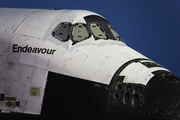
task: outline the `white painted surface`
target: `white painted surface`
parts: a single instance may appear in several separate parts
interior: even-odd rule
[[[137,83],[146,85],[149,80],[154,76],[151,72],[149,68],[146,67],[142,64],[138,62],[139,63],[133,63],[129,65],[122,71],[120,75],[125,76],[125,78],[123,82],[128,83]]]

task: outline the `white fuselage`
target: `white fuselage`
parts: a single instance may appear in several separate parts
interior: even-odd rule
[[[140,58],[149,59],[124,44],[126,43],[119,41],[107,40],[101,39],[96,41],[93,36],[92,36],[85,40],[72,45],[73,42],[70,40],[63,42],[52,36],[52,31],[62,22],[69,22],[73,24],[78,23],[86,23],[83,17],[90,15],[99,15],[93,12],[78,10],[49,10],[27,9],[12,9],[0,8],[0,94],[5,94],[5,96],[11,98],[11,106],[7,106],[8,100],[0,101],[0,110],[18,112],[23,113],[40,114],[41,110],[43,97],[47,79],[48,71],[50,71],[87,80],[105,84],[109,84],[113,76],[117,69],[130,60]],[[152,72],[158,70],[168,70],[162,67],[158,67],[148,68],[139,63],[133,63],[124,69],[121,73],[121,75],[125,76],[124,82],[131,83],[137,83],[146,85],[153,76]],[[20,106],[11,107],[18,101],[20,102]],[[147,62],[152,60],[143,60],[140,62]]]

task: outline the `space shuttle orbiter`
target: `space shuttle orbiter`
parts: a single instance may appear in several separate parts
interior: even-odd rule
[[[81,10],[59,10],[37,9],[24,9],[0,8],[0,118],[11,119],[45,119],[85,119],[130,120],[138,119],[143,120],[147,119],[152,120],[180,120],[180,78],[175,75],[165,68],[127,46],[120,37],[109,22],[103,17],[93,12]]]

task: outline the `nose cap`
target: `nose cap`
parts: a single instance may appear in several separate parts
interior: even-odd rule
[[[180,120],[180,78],[176,76],[170,72],[166,71],[157,71],[152,73],[155,75],[151,79],[147,84],[148,85],[129,83],[123,83],[123,80],[125,76],[119,76],[119,73],[115,74],[112,80],[111,85],[108,96],[108,110],[113,113],[119,113],[119,118],[123,116],[127,119],[132,119],[137,116],[139,120],[149,119],[158,120]],[[134,116],[133,118],[131,117]]]
[[[180,78],[169,72],[165,71],[159,71],[152,73],[155,75],[149,82],[145,87],[143,92],[144,98],[145,96],[144,102],[145,108],[146,108],[150,109],[146,111],[150,112],[150,110],[153,114],[166,115],[172,115],[176,109],[180,101]]]

